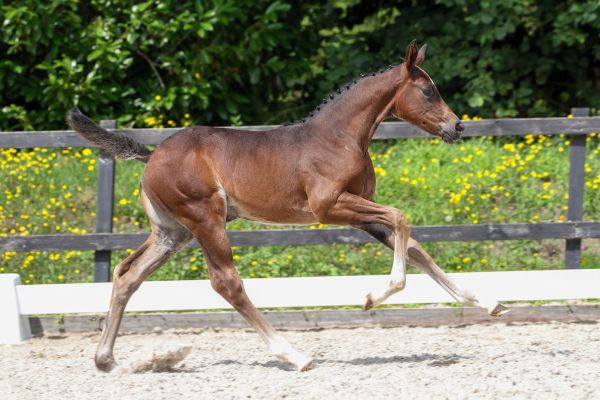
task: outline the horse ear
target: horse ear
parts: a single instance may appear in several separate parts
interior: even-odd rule
[[[423,62],[426,56],[427,44],[424,44],[419,50],[415,60],[415,64],[416,66],[420,66]]]
[[[406,52],[404,63],[407,69],[408,69],[412,68],[415,64],[416,59],[417,57],[418,49],[416,43],[416,39],[413,39],[408,46]]]

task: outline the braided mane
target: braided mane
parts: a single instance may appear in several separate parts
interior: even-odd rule
[[[323,98],[322,102],[318,105],[305,117],[296,121],[284,123],[284,126],[300,124],[307,122],[320,113],[325,106],[338,100],[343,95],[359,83],[369,78],[375,77],[396,67],[398,65],[389,65],[388,67],[369,74],[361,74],[359,77],[349,81],[327,96]]]

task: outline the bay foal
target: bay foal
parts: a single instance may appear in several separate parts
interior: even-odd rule
[[[95,358],[96,367],[109,372],[115,365],[113,349],[123,312],[130,297],[147,277],[194,237],[200,245],[208,266],[212,287],[220,294],[253,326],[275,356],[294,365],[300,370],[308,369],[313,360],[294,349],[270,324],[250,301],[235,267],[225,227],[228,221],[239,218],[268,223],[350,225],[368,232],[395,252],[389,284],[368,294],[364,308],[368,309],[378,305],[405,286],[405,261],[407,257],[461,302],[486,308],[494,316],[506,310],[495,301],[481,302],[471,294],[457,288],[414,239],[410,238],[410,229],[404,214],[397,209],[377,204],[371,200],[375,189],[375,174],[367,148],[380,122],[391,115],[410,122],[451,144],[459,138],[464,126],[442,99],[433,82],[420,66],[425,58],[426,46],[418,50],[414,40],[407,48],[404,63],[386,71],[363,78],[346,88],[304,122],[266,131],[254,132],[208,127],[187,128],[165,140],[153,153],[140,144],[121,134],[103,130],[75,108],[68,116],[69,125],[92,143],[118,157],[147,162],[141,185],[141,200],[153,230],[145,243],[116,267],[113,276],[114,286],[109,310]]]

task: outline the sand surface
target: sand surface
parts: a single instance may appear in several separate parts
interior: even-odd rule
[[[255,333],[241,330],[206,330],[124,335],[117,339],[115,355],[121,367],[109,374],[96,371],[92,359],[99,334],[57,336],[32,339],[20,345],[0,345],[0,399],[256,399],[378,399],[382,398],[419,399],[600,399],[600,325],[591,323],[552,323],[519,325],[474,325],[465,327],[328,329],[319,331],[292,331],[283,333],[296,347],[315,358],[317,366],[308,372],[300,373],[271,357]],[[191,345],[190,355],[168,372],[132,373],[130,366],[152,357],[152,353],[171,351]]]

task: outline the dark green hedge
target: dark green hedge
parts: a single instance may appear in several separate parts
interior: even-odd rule
[[[425,66],[450,105],[460,114],[465,113],[487,117],[564,115],[573,106],[600,107],[600,3],[596,0],[581,1],[518,0],[496,1],[453,0],[388,2],[345,0],[322,2],[313,1],[215,0],[210,1],[170,0],[150,1],[104,0],[78,1],[59,0],[23,0],[3,3],[0,13],[0,130],[64,128],[64,113],[75,103],[96,119],[118,117],[122,124],[161,125],[189,123],[206,124],[251,124],[276,123],[299,118],[309,112],[323,96],[356,75],[399,62],[407,43],[414,37],[430,46]]]

